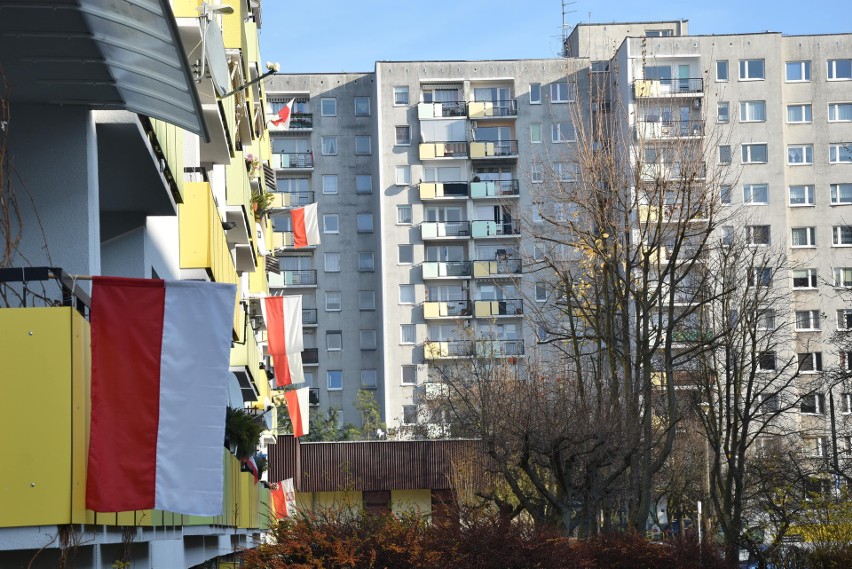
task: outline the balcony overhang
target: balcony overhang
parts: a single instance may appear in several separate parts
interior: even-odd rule
[[[246,366],[231,366],[229,370],[231,374],[229,389],[229,393],[233,403],[238,389],[243,402],[249,402],[258,400],[259,395],[252,376]],[[234,379],[236,379],[236,385],[232,384]],[[240,408],[244,407],[241,404]]]
[[[7,85],[13,102],[85,106],[95,109],[122,109],[167,122],[194,133],[206,140],[210,137],[202,116],[200,100],[168,0],[149,0],[143,3],[123,0],[31,0],[24,2],[0,3],[0,52]]]

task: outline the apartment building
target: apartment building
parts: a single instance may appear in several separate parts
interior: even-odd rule
[[[253,213],[252,203],[267,182],[262,164],[270,158],[265,109],[264,69],[258,48],[261,2],[244,0],[214,7],[196,0],[156,1],[145,4],[85,1],[51,6],[6,3],[0,7],[0,58],[3,68],[0,104],[4,257],[0,271],[0,348],[2,400],[0,447],[5,457],[0,468],[0,564],[4,567],[184,567],[230,560],[241,549],[254,546],[267,522],[266,492],[223,445],[222,450],[223,501],[221,516],[201,517],[163,511],[96,512],[86,509],[86,458],[91,384],[90,279],[92,275],[213,281],[237,284],[229,368],[229,405],[260,415],[272,433],[275,426],[268,379],[261,365],[263,336],[249,326],[259,315],[256,298],[268,293],[263,242],[272,240],[269,217]],[[126,421],[134,421],[134,401],[126,401]]]
[[[793,304],[795,339],[789,348],[805,369],[817,373],[831,361],[849,367],[850,358],[830,350],[829,337],[835,332],[849,329],[849,299],[842,294],[850,284],[850,223],[846,209],[852,199],[852,109],[848,92],[852,73],[849,35],[787,36],[780,33],[689,36],[686,21],[577,25],[566,41],[567,58],[538,60],[377,62],[373,73],[326,75],[278,75],[270,85],[271,99],[280,105],[293,98],[307,122],[273,134],[273,148],[281,155],[277,177],[279,191],[313,191],[320,210],[324,244],[307,254],[283,247],[283,262],[317,272],[317,284],[306,291],[305,306],[316,307],[317,374],[312,377],[317,407],[341,406],[345,421],[359,421],[351,406],[358,388],[374,389],[390,427],[437,422],[417,409],[430,392],[429,365],[471,353],[471,340],[486,342],[490,353],[524,361],[537,339],[525,316],[544,297],[523,260],[536,257],[529,222],[534,223],[545,170],[568,184],[578,173],[572,162],[576,120],[589,121],[595,112],[609,113],[615,131],[638,152],[644,139],[663,145],[691,140],[705,153],[706,167],[730,169],[732,182],[713,189],[727,207],[746,210],[756,245],[783,246],[792,268],[776,274],[773,285]],[[826,419],[827,393],[802,408],[804,414]],[[606,97],[589,99],[590,87],[604,81]],[[848,413],[848,395],[835,393],[835,407]],[[310,168],[292,167],[300,153],[310,158]],[[826,448],[817,437],[813,448]]]

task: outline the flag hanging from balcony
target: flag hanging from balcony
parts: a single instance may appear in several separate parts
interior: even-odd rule
[[[272,502],[272,512],[275,519],[280,519],[286,517],[294,517],[296,514],[296,503],[293,479],[289,478],[280,482],[271,484],[270,490],[270,494]]]
[[[292,99],[278,111],[276,119],[270,120],[270,123],[275,126],[289,131],[292,115],[292,109],[295,99]]]
[[[272,356],[276,375],[276,385],[281,386],[304,382],[304,375],[302,367],[301,353],[304,348],[302,322],[302,296],[270,296],[265,298],[262,307],[267,329],[267,352]]]
[[[294,437],[300,437],[309,433],[309,387],[305,387],[299,389],[291,390],[284,392],[289,414],[293,428]]]
[[[320,245],[320,235],[318,225],[317,204],[311,204],[304,207],[291,210],[292,225],[295,248]]]
[[[255,461],[254,457],[249,457],[240,459],[240,472],[248,472],[252,473],[254,479],[254,483],[257,484],[259,480],[259,473],[256,461]]]
[[[94,277],[90,317],[92,354],[91,421],[86,488],[86,508],[102,512],[155,509],[190,515],[216,516],[222,512],[223,480],[222,445],[224,438],[229,363],[236,285],[210,282]]]

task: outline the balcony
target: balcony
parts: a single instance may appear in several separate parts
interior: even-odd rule
[[[292,287],[316,287],[317,283],[317,270],[283,270],[280,274],[270,273],[268,276],[270,289],[276,289]]]
[[[708,221],[708,215],[704,208],[704,204],[692,204],[690,211],[680,204],[666,204],[662,206],[643,205],[639,205],[638,210],[638,218],[641,223],[653,223],[659,221],[663,223],[702,223]]]
[[[318,325],[318,310],[314,308],[315,309],[302,309],[302,322],[303,326],[313,327]]]
[[[302,207],[314,203],[314,192],[310,191],[306,191],[302,192],[274,192],[274,199],[269,209],[294,208]]]
[[[423,222],[421,225],[421,238],[424,240],[447,239],[469,239],[471,232],[470,222],[466,221],[454,221],[450,222]]]
[[[703,96],[703,78],[670,78],[668,79],[638,79],[634,81],[634,98],[638,99],[649,98],[690,97]]]
[[[467,300],[454,300],[452,301],[428,301],[423,303],[423,315],[425,319],[458,318],[471,318],[471,303]]]
[[[313,113],[294,113],[291,116],[289,130],[294,131],[310,131],[313,127]]]
[[[472,234],[473,238],[491,238],[516,237],[520,237],[520,222],[517,220],[504,221],[500,222],[491,220],[475,220],[470,222]]]
[[[469,192],[469,184],[466,182],[420,182],[419,189],[420,199],[425,201],[432,200],[455,199],[467,199]]]
[[[422,279],[456,279],[460,278],[465,279],[470,278],[471,274],[471,263],[468,261],[457,261],[453,262],[425,262],[421,265],[422,275]]]
[[[523,300],[519,299],[506,299],[504,300],[479,300],[474,302],[474,314],[476,318],[510,317],[523,316]]]
[[[460,358],[465,357],[490,358],[495,357],[516,357],[524,354],[524,345],[523,340],[449,340],[447,341],[425,341],[424,346],[424,356],[427,360]]]
[[[514,198],[519,197],[519,181],[514,179],[512,180],[500,180],[478,181],[471,182],[470,187],[470,197],[473,199],[496,198]]]
[[[272,167],[278,169],[296,169],[298,170],[313,169],[314,165],[313,152],[304,152],[302,153],[282,153],[272,154],[270,162]]]
[[[702,162],[700,163],[647,163],[642,165],[641,170],[641,181],[652,182],[656,180],[703,180],[706,176],[706,164]]]
[[[473,277],[478,278],[513,277],[522,274],[522,264],[521,259],[514,259],[504,258],[506,259],[488,260],[477,260],[473,262]]]
[[[468,159],[468,142],[464,141],[446,141],[444,142],[433,142],[421,143],[419,146],[419,160],[450,159]]]
[[[294,248],[294,234],[290,231],[273,231],[272,236],[272,246],[273,250],[285,250]],[[300,248],[301,251],[310,251],[316,248],[313,244]]]
[[[639,121],[635,127],[636,140],[667,140],[683,138],[696,138],[704,136],[704,121],[700,119],[680,121]]]
[[[303,365],[309,365],[314,366],[319,364],[319,357],[318,359],[319,352],[318,348],[305,348],[301,353]]]
[[[418,119],[422,120],[434,118],[463,117],[467,116],[467,103],[464,101],[446,101],[442,102],[422,102],[418,104]]]
[[[508,100],[488,101],[475,101],[468,103],[468,117],[472,119],[485,119],[492,118],[513,117],[517,117],[517,102],[513,98]]]
[[[517,158],[518,154],[518,144],[517,140],[504,140],[500,141],[492,141],[470,142],[470,159],[476,159],[509,158]]]

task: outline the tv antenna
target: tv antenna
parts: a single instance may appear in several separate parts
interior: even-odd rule
[[[561,0],[562,12],[562,46],[561,53],[562,57],[569,57],[568,48],[568,38],[571,26],[567,21],[567,14],[576,13],[576,10],[568,9],[571,5],[576,5],[577,1],[571,1]]]

